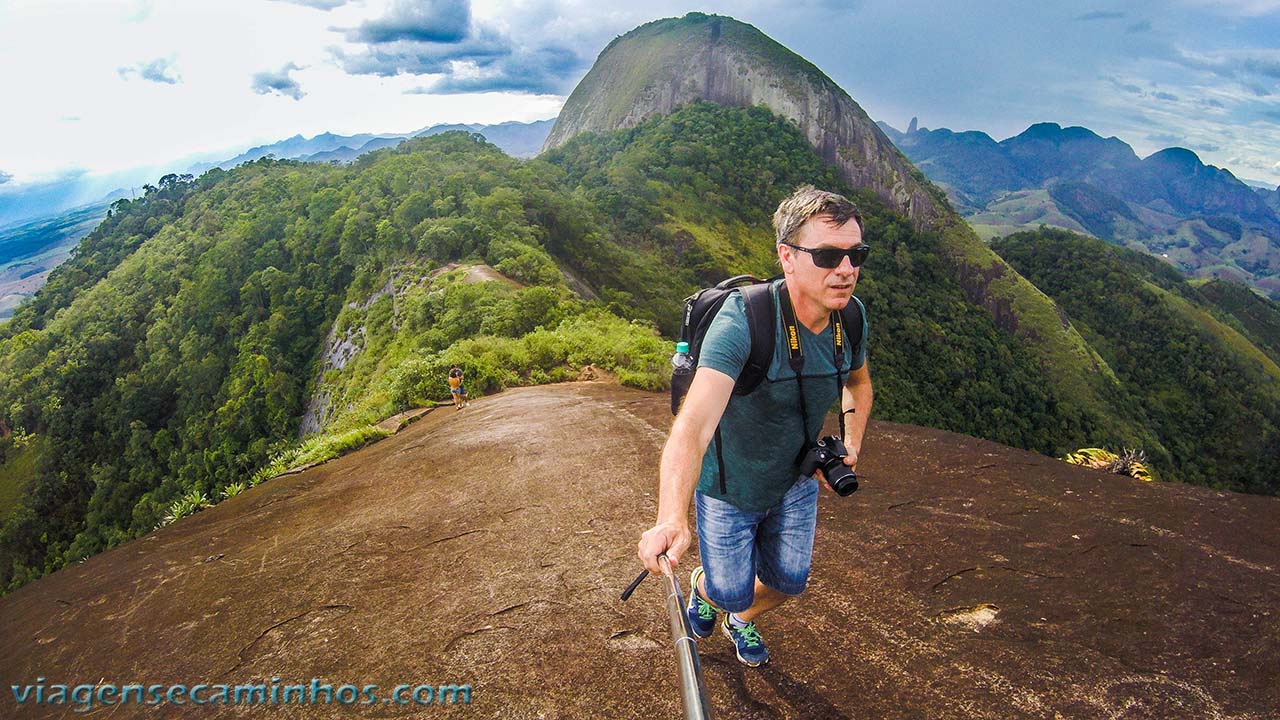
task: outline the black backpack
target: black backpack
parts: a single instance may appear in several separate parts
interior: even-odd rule
[[[733,394],[746,395],[753,391],[765,377],[774,354],[777,311],[770,288],[772,281],[778,279],[762,280],[750,275],[740,275],[725,280],[710,288],[705,288],[686,298],[679,341],[688,343],[690,356],[696,369],[701,346],[708,328],[729,295],[736,292],[742,296],[750,335],[751,348],[748,360],[736,381]],[[863,312],[861,303],[854,298],[840,311],[840,320],[850,348],[856,349],[862,340]],[[677,412],[693,378],[692,374],[673,377],[671,386],[673,415]]]

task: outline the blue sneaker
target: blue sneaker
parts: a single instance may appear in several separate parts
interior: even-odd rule
[[[692,633],[699,638],[707,638],[714,632],[717,608],[702,598],[698,590],[698,580],[703,574],[702,566],[698,566],[692,571],[691,580],[690,598],[686,610],[686,614]]]
[[[752,667],[759,667],[769,661],[769,653],[754,623],[748,623],[745,627],[739,628],[732,627],[727,612],[720,625],[724,633],[735,643],[737,659],[745,665]]]

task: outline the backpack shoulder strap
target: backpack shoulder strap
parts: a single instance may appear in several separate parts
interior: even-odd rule
[[[840,311],[840,318],[851,355],[856,358],[857,350],[863,339],[865,309],[862,303],[856,296],[852,296],[849,303]]]
[[[739,288],[743,301],[750,337],[750,353],[746,364],[735,385],[735,394],[744,395],[754,390],[765,378],[773,357],[776,337],[776,310],[769,282]]]

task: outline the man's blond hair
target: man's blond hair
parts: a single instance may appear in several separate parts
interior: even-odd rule
[[[773,223],[776,232],[777,244],[796,244],[795,239],[804,223],[812,217],[819,216],[827,219],[838,227],[843,225],[852,219],[857,223],[859,230],[863,229],[862,218],[856,206],[849,200],[841,195],[816,189],[813,185],[802,185],[780,203],[773,217]]]

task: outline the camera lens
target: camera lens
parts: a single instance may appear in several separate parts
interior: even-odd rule
[[[858,489],[858,481],[857,476],[848,466],[844,465],[842,458],[835,458],[833,462],[824,467],[824,474],[830,487],[840,496],[848,496]]]

